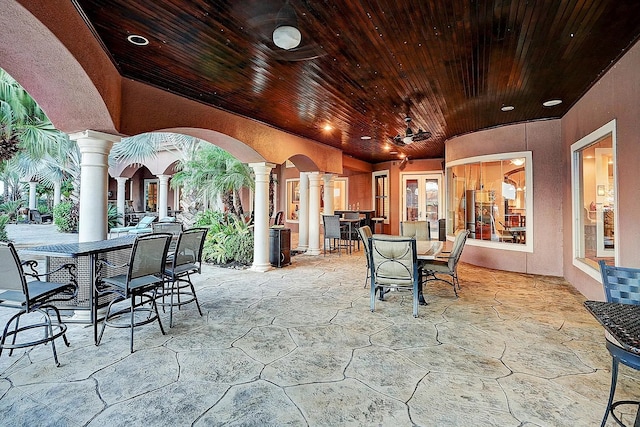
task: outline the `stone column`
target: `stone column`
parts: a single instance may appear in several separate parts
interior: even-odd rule
[[[29,184],[29,209],[37,209],[37,196],[36,191],[37,181],[30,181]]]
[[[300,172],[299,189],[299,197],[298,224],[299,241],[297,251],[300,252],[305,252],[308,250],[309,234],[309,178],[307,172]]]
[[[60,180],[56,180],[55,182],[54,180],[54,188],[53,205],[54,207],[58,205],[61,201],[61,182]]]
[[[312,172],[308,174],[309,178],[309,249],[307,250],[307,254],[312,255],[318,255],[321,253],[320,248],[320,183],[321,177],[319,172]]]
[[[117,211],[121,218],[119,222],[121,226],[124,226],[126,221],[125,222],[126,205],[125,207],[126,199],[126,183],[128,179],[127,177],[116,177],[117,185]]]
[[[71,134],[70,139],[76,140],[81,154],[81,163],[79,221],[79,242],[86,242],[102,240],[106,239],[108,230],[107,223],[108,160],[108,155],[114,142],[119,142],[121,137],[91,130]]]
[[[255,192],[254,215],[254,258],[251,270],[263,272],[271,269],[269,258],[269,178],[271,170],[276,166],[272,163],[263,162],[261,163],[250,163],[249,166],[254,170],[255,176]]]
[[[334,215],[334,198],[335,178],[335,174],[326,174],[326,172],[323,176],[324,186],[324,215]]]
[[[168,175],[158,175],[157,177],[159,181],[158,196],[158,218],[159,220],[168,216],[167,210],[168,200],[168,183],[170,176]]]

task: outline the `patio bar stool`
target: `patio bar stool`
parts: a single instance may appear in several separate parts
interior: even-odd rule
[[[174,253],[168,255],[164,269],[164,285],[162,290],[161,299],[157,304],[161,306],[169,306],[170,310],[170,317],[169,326],[173,327],[173,308],[178,306],[178,309],[183,305],[195,302],[198,311],[201,317],[203,315],[199,304],[194,286],[191,280],[191,275],[197,273],[201,273],[202,255],[202,251],[208,230],[207,228],[192,228],[179,234],[176,244]],[[167,296],[169,298],[169,302],[164,301]]]

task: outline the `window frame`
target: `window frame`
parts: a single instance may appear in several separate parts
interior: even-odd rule
[[[451,182],[451,168],[457,166],[472,164],[479,164],[491,162],[509,160],[520,158],[525,158],[524,169],[526,190],[525,199],[526,223],[526,242],[523,244],[486,240],[474,239],[467,239],[466,244],[472,246],[492,248],[517,252],[524,252],[533,253],[534,243],[534,189],[533,172],[532,151],[515,152],[501,153],[477,156],[454,160],[445,164],[446,174],[445,184],[448,192],[452,189]],[[448,223],[450,216],[450,197],[447,193],[446,201],[446,213]],[[449,224],[447,227],[447,240],[453,240],[454,236],[449,233]]]
[[[376,205],[377,207],[376,200],[378,198],[384,198],[383,206],[384,206],[383,210],[386,215],[382,215],[385,217],[383,223],[385,224],[389,224],[390,216],[390,174],[388,169],[384,170],[372,172],[372,205],[375,213]],[[386,195],[378,197],[377,192],[376,179],[379,177],[386,177],[384,188]]]
[[[598,267],[584,261],[584,258],[579,257],[581,244],[579,230],[581,224],[582,206],[582,199],[581,195],[582,187],[582,179],[581,175],[582,171],[578,166],[582,150],[611,134],[612,145],[614,196],[614,224],[619,224],[619,210],[617,206],[618,198],[617,150],[616,119],[614,119],[599,128],[575,142],[571,146],[571,188],[572,210],[572,265],[599,282],[603,281]],[[614,261],[617,266],[619,258],[619,249],[620,245],[619,238],[620,233],[614,233]]]

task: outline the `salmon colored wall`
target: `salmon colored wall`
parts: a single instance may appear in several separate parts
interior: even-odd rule
[[[19,82],[41,106],[56,128],[71,133],[88,129],[110,133],[114,133],[119,125],[122,78],[70,1],[32,0],[2,1],[0,17],[0,39],[2,43],[0,66]]]
[[[640,74],[640,44],[636,43],[571,109],[562,119],[562,132],[561,136],[563,169],[562,180],[564,210],[563,215],[563,239],[565,243],[563,254],[564,276],[582,293],[589,299],[603,299],[603,292],[601,283],[573,266],[571,196],[570,145],[616,118],[616,152],[617,196],[616,203],[617,215],[615,224],[619,257],[617,265],[636,268],[640,268],[640,222],[637,217],[640,210],[640,177],[638,170],[640,155]]]
[[[558,177],[562,175],[563,166],[560,139],[561,120],[549,120],[519,124],[486,130],[451,139],[446,144],[446,162],[477,156],[522,151],[531,151],[533,163],[533,208],[534,216],[533,253],[520,252],[475,246],[470,242],[465,248],[461,259],[466,262],[491,268],[525,273],[562,276],[562,214],[563,210],[562,193],[558,184]]]
[[[419,159],[417,160],[410,160],[404,165],[402,170],[400,169],[401,161],[385,162],[374,165],[374,171],[389,170],[390,213],[389,218],[389,223],[384,225],[384,233],[393,234],[400,234],[401,208],[402,203],[401,196],[401,188],[402,182],[400,176],[401,173],[413,172],[442,173],[442,159]],[[370,198],[374,197],[371,194]]]

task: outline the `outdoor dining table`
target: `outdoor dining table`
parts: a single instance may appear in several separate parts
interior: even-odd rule
[[[618,303],[597,301],[587,301],[583,303],[587,309],[605,329],[608,332],[613,336],[624,349],[636,355],[640,355],[640,305]],[[640,426],[640,408],[635,416],[634,426]]]
[[[62,310],[74,310],[74,315],[66,322],[95,324],[96,320],[93,315],[94,304],[97,304],[97,308],[105,306],[110,300],[94,301],[93,287],[98,274],[96,263],[98,259],[105,259],[115,265],[123,265],[128,262],[132,247],[136,239],[136,235],[128,235],[119,238],[89,242],[47,245],[22,249],[19,253],[34,256],[44,256],[46,261],[46,270],[50,271],[63,264],[74,263],[77,269],[78,293],[76,298],[63,306],[57,306]],[[60,271],[51,276],[47,280],[60,281],[67,281],[70,277],[63,277]],[[115,268],[109,267],[109,274],[113,272],[120,273],[126,273],[125,268]]]

